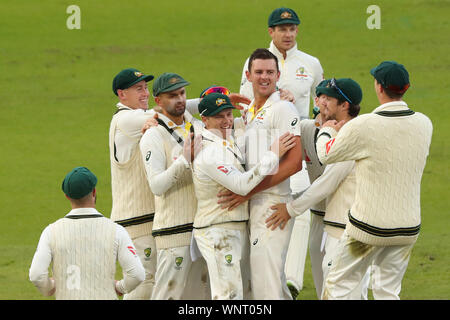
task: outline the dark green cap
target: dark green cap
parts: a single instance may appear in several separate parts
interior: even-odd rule
[[[383,61],[381,64],[374,68],[372,68],[370,72],[374,77],[383,87],[388,89],[393,92],[399,94],[403,94],[408,89],[410,85],[408,72],[404,66],[394,61]]]
[[[62,183],[62,189],[65,194],[69,197],[73,199],[79,199],[83,197],[92,192],[95,187],[97,183],[97,178],[90,170],[85,167],[76,167],[71,171],[67,174]]]
[[[318,91],[318,88],[322,87],[326,87],[328,84],[330,80],[329,79],[325,79],[321,81],[317,86],[315,90],[316,96],[319,97],[321,93],[321,92]]]
[[[212,93],[205,96],[200,102],[198,107],[200,115],[205,116],[212,116],[217,114],[223,110],[228,108],[235,109],[230,100],[228,96],[220,93]]]
[[[323,87],[317,87],[315,91],[319,94],[325,94],[325,95],[350,102],[355,105],[357,105],[361,102],[362,98],[362,90],[360,86],[357,82],[350,78],[346,78],[334,79],[334,78],[327,81],[329,82]]]
[[[278,25],[285,24],[292,24],[299,25],[300,21],[295,11],[289,8],[282,7],[274,10],[270,15],[268,19],[268,26],[271,27]]]
[[[126,89],[143,80],[147,82],[152,80],[155,77],[152,75],[145,75],[137,69],[132,68],[128,68],[121,71],[117,74],[113,80],[112,87],[114,94],[117,95],[117,89]]]
[[[184,87],[190,84],[189,82],[183,79],[180,75],[173,73],[164,73],[161,75],[154,81],[153,86],[153,96],[155,97],[162,93],[167,92],[168,92],[179,89],[179,88]]]

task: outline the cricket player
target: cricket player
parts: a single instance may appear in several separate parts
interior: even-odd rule
[[[283,229],[279,228],[272,231],[266,228],[265,221],[272,212],[270,207],[277,203],[290,201],[291,193],[288,177],[301,170],[302,154],[302,148],[300,138],[299,115],[294,106],[291,102],[280,100],[279,93],[276,89],[276,84],[280,76],[277,57],[266,49],[257,49],[252,54],[249,60],[249,71],[247,71],[247,78],[252,84],[254,98],[251,103],[245,118],[246,125],[245,132],[245,153],[247,169],[251,169],[258,163],[273,141],[286,132],[293,133],[296,137],[296,146],[287,152],[280,163],[278,172],[267,177],[245,197],[228,191],[219,193],[219,202],[230,210],[250,198],[250,237],[251,241],[250,258],[252,281],[252,287],[255,299],[293,299],[286,284],[284,268],[293,223],[288,222]]]
[[[216,199],[217,193],[225,188],[242,195],[246,195],[269,174],[273,172],[282,156],[295,145],[293,134],[286,134],[272,144],[271,149],[266,152],[261,161],[249,171],[245,171],[245,161],[231,134],[234,122],[231,102],[226,95],[218,93],[211,93],[200,102],[199,109],[205,128],[202,133],[202,148],[193,162],[193,178],[196,196],[198,201],[197,210],[194,221],[194,236],[200,252],[207,262],[211,288],[211,295],[214,300],[242,300],[244,296],[241,270],[242,256],[249,244],[247,229],[248,211],[248,202],[244,203],[230,211],[221,208]]]
[[[310,110],[310,102],[315,96],[315,88],[323,78],[323,69],[318,59],[298,49],[296,40],[298,33],[300,21],[296,12],[290,8],[281,7],[273,10],[268,19],[268,32],[272,40],[268,49],[278,58],[280,77],[277,83],[277,87],[291,92],[294,96],[294,103],[301,120],[309,118]],[[308,243],[308,235],[310,231],[310,210],[296,218],[288,252],[286,267],[286,273],[290,288],[294,296],[303,288],[303,276]],[[310,184],[304,162],[303,169],[290,179],[292,192],[297,193],[307,188]],[[241,80],[240,93],[253,98],[252,86],[245,75],[248,68],[248,58],[244,65]]]
[[[282,221],[302,214],[308,208],[316,204],[326,204],[325,213],[321,218],[322,229],[318,238],[310,238],[310,250],[313,274],[318,298],[321,299],[323,284],[317,280],[322,281],[328,270],[328,263],[335,251],[335,246],[343,232],[348,221],[347,214],[354,200],[355,190],[354,161],[346,161],[328,165],[320,176],[311,181],[311,186],[297,198],[287,204],[279,204],[273,207],[276,211],[268,220],[268,227],[275,227]],[[347,78],[335,80],[334,78],[330,80],[324,80],[316,89],[316,93],[319,99],[321,121],[335,120],[348,122],[358,115],[362,98],[362,91],[358,83],[351,79]],[[308,157],[307,163],[311,162],[310,155],[312,159],[318,159],[315,150],[315,145],[319,127],[316,128],[314,137],[309,144],[303,140],[308,129],[302,126],[302,142],[305,152]],[[352,299],[367,299],[367,291],[369,276],[369,271],[352,295]],[[312,259],[318,248],[319,260]],[[311,120],[303,120],[301,124],[306,122]],[[309,174],[314,170],[308,170]]]
[[[104,300],[117,299],[117,295],[130,292],[140,284],[145,278],[144,268],[137,254],[131,239],[125,229],[104,216],[95,209],[97,193],[96,188],[97,178],[90,170],[84,167],[76,167],[67,174],[62,183],[62,189],[71,204],[72,210],[64,217],[46,227],[42,233],[29,272],[29,278],[43,295],[50,296],[54,294],[57,300]],[[123,270],[124,278],[119,281],[115,281],[116,260]],[[49,277],[48,270],[51,263],[53,277]]]
[[[150,95],[147,85],[154,77],[150,75],[146,75],[134,68],[128,68],[120,71],[114,78],[112,86],[113,92],[118,97],[117,110],[111,121],[109,135],[109,144],[111,169],[112,203],[111,219],[125,227],[133,240],[138,254],[146,270],[146,280],[131,293],[125,295],[123,299],[138,299],[146,300],[150,299],[155,280],[156,266],[157,262],[155,241],[151,233],[152,229],[155,209],[154,196],[148,184],[147,178],[139,147],[139,142],[143,134],[142,130],[148,127],[147,122],[155,117],[155,109],[148,109],[148,100]],[[198,113],[198,104],[201,99],[188,99],[185,107],[193,114]],[[236,101],[243,102],[248,100],[237,94],[229,94]]]
[[[412,249],[420,231],[420,184],[430,147],[432,132],[432,124],[428,117],[409,108],[402,98],[410,85],[408,72],[404,66],[393,61],[385,61],[370,71],[374,78],[374,89],[381,105],[371,113],[362,115],[346,123],[333,121],[324,124],[319,134],[316,146],[319,158],[322,163],[331,163],[354,160],[356,185],[355,199],[348,213],[348,222],[330,264],[330,269],[325,281],[322,299],[350,299],[352,292],[361,281],[369,266],[375,267],[377,278],[372,280],[372,290],[375,299],[399,299],[402,279],[407,267]]]
[[[202,122],[194,118],[186,109],[186,86],[190,84],[179,75],[174,73],[164,73],[155,80],[153,87],[153,94],[155,101],[162,111],[158,115],[159,126],[152,127],[145,132],[140,142],[140,149],[148,179],[148,183],[155,196],[155,214],[152,233],[155,239],[158,255],[155,289],[150,299],[155,300],[206,298],[207,286],[206,280],[207,270],[205,261],[201,258],[193,263],[190,254],[190,247],[194,217],[197,207],[190,165],[191,157],[183,152],[186,139],[190,139],[191,133],[196,132],[200,133],[203,127]],[[189,279],[199,288],[192,292],[185,291]]]

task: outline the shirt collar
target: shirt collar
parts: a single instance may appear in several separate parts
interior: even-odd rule
[[[120,102],[119,101],[116,105],[118,109],[122,108],[126,108],[131,110],[133,109],[125,105]]]
[[[231,137],[228,139],[224,139],[221,137],[220,137],[214,133],[207,129],[203,129],[202,134],[202,136],[217,143],[221,145],[231,147],[233,150],[234,148],[234,141],[233,137]]]
[[[374,113],[381,111],[392,111],[403,110],[408,109],[408,106],[406,102],[402,101],[394,101],[386,103],[385,103],[381,105],[371,112]]]
[[[65,216],[78,215],[86,215],[97,214],[101,214],[94,208],[75,208],[77,209],[73,209]]]
[[[282,53],[279,50],[274,44],[273,41],[271,41],[269,49],[273,54],[277,56],[277,58],[285,60]],[[286,52],[286,59],[292,55],[293,53],[297,51],[297,43],[295,43],[295,44],[292,48],[287,51]]]
[[[169,118],[163,114],[159,112],[158,113],[158,118],[165,122],[168,127],[172,129],[178,127],[182,127],[187,122],[192,122],[193,118],[193,116],[186,110],[184,114],[184,122],[180,125],[178,125]]]

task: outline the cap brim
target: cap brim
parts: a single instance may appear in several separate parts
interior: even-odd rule
[[[279,25],[290,24],[299,25],[300,23],[299,21],[286,19],[287,20],[285,20],[278,22],[274,23],[268,27],[271,27]]]
[[[370,74],[375,77],[375,72],[377,68],[378,67],[375,67],[370,70]]]
[[[190,85],[190,83],[186,81],[180,81],[168,87],[163,90],[159,91],[157,94],[158,96],[161,92],[162,93],[173,91],[186,86]]]
[[[325,87],[317,87],[316,90],[317,94],[324,94],[331,97],[338,98],[344,98],[337,92],[333,88]]]
[[[210,114],[206,115],[204,113],[204,116],[213,116],[217,114],[226,109],[236,109],[233,105],[227,104],[225,105],[224,105],[216,109]]]

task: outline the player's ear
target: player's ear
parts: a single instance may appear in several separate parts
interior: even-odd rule
[[[273,40],[273,38],[274,28],[270,27],[268,29],[268,33]]]
[[[247,80],[250,82],[251,82],[250,77],[250,73],[247,69],[245,72]]]

